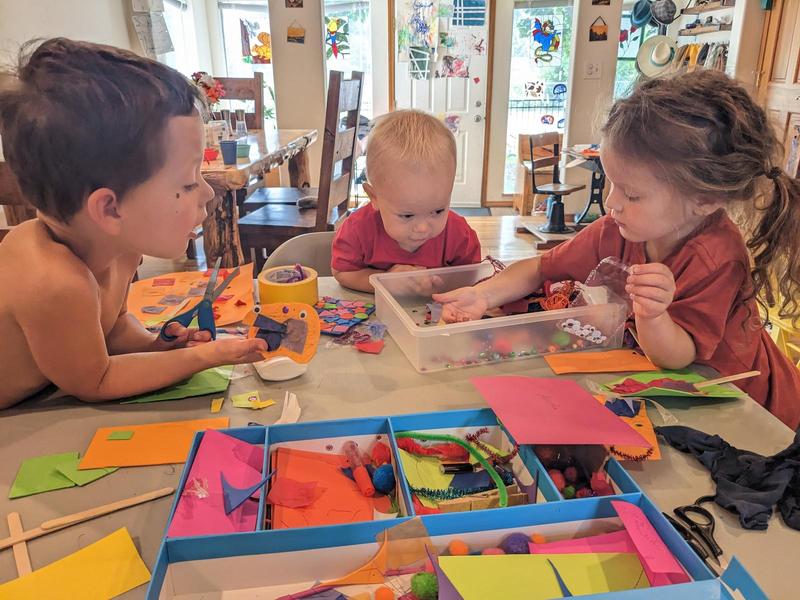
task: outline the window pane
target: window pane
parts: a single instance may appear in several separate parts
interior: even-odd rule
[[[174,3],[167,1],[164,5],[164,17],[175,51],[163,54],[162,61],[169,66],[177,70],[188,77],[194,72],[198,70],[198,66],[193,58],[197,56],[197,41],[191,3],[184,8],[178,3]]]
[[[373,117],[372,100],[372,50],[370,8],[370,0],[325,0],[324,6],[326,23],[324,27],[326,36],[325,48],[328,70],[335,70],[347,73],[354,70],[364,72],[361,114],[368,118]],[[335,43],[336,53],[332,52]]]
[[[636,55],[643,41],[649,37],[658,33],[658,29],[649,23],[642,28],[632,28],[630,20],[631,12],[622,12],[621,27],[614,92],[614,99],[626,97],[630,94],[639,77],[635,64]]]

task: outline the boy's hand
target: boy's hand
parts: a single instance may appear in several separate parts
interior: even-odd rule
[[[209,331],[200,331],[196,328],[187,328],[176,322],[172,322],[166,329],[167,334],[176,338],[170,341],[164,340],[159,333],[153,344],[155,351],[163,351],[178,348],[189,347],[200,344],[206,343],[211,341],[211,336]]]
[[[474,287],[464,287],[446,293],[433,295],[433,300],[443,304],[443,308],[442,317],[446,323],[459,322],[480,319],[489,307],[486,299],[484,295]]]
[[[666,265],[659,263],[649,263],[631,266],[631,273],[627,279],[626,290],[632,298],[634,315],[640,319],[653,319],[664,314],[674,299],[675,287],[674,275]]]
[[[249,363],[262,361],[265,357],[260,353],[267,352],[268,348],[266,342],[260,338],[244,339],[231,337],[231,338],[218,339],[207,343],[202,347],[202,351],[208,356],[211,363],[216,366],[220,365]]]

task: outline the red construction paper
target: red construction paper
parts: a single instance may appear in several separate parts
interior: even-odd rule
[[[384,346],[384,340],[372,340],[374,341],[356,343],[355,346],[359,351],[372,354],[379,354],[382,350]]]

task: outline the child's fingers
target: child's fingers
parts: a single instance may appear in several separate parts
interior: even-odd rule
[[[659,315],[666,310],[665,304],[643,297],[638,296],[633,299],[633,304],[634,314],[638,315],[638,316],[651,318]]]
[[[674,281],[670,278],[661,274],[645,274],[643,275],[633,275],[628,278],[627,281],[628,286],[648,286],[657,287],[662,289],[669,290],[674,287]]]
[[[162,331],[167,335],[178,339],[172,340],[170,341],[176,342],[181,338],[186,339],[188,330],[184,326],[177,322],[173,322],[168,324],[166,328]]]
[[[211,341],[212,337],[210,332],[206,330],[199,331],[195,328],[191,328],[193,329],[188,330],[188,339],[192,342],[196,342],[203,343]]]
[[[660,273],[671,273],[670,269],[662,263],[645,263],[643,264],[633,265],[630,269],[630,274],[634,275]]]
[[[464,288],[459,288],[461,289],[454,290],[450,292],[434,294],[432,295],[432,299],[437,302],[444,304],[452,303],[461,300],[463,294]]]
[[[668,291],[652,286],[633,286],[631,290],[629,290],[631,297],[642,298],[646,298],[663,303],[669,304],[672,300],[672,294]]]

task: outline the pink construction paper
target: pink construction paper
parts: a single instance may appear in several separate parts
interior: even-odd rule
[[[624,501],[612,501],[611,503],[626,529],[635,547],[651,586],[659,586],[684,583],[691,581],[678,561],[668,548],[647,518],[638,506]]]
[[[638,553],[637,549],[626,530],[582,538],[570,539],[540,544],[529,543],[530,554],[570,554],[593,553]]]
[[[242,488],[253,486],[262,480],[262,469],[264,458],[264,446],[247,443],[215,430],[206,430],[204,434],[193,462],[186,482],[167,533],[168,537],[190,536],[227,533],[256,530],[258,503],[248,500],[229,514],[225,514],[220,473],[224,473],[226,479],[231,486]],[[200,488],[208,493],[202,493],[197,493]]]
[[[602,405],[591,395],[572,380],[553,378],[533,378],[517,376],[474,377],[471,381],[518,444],[617,445],[651,448],[650,443],[626,423]]]

